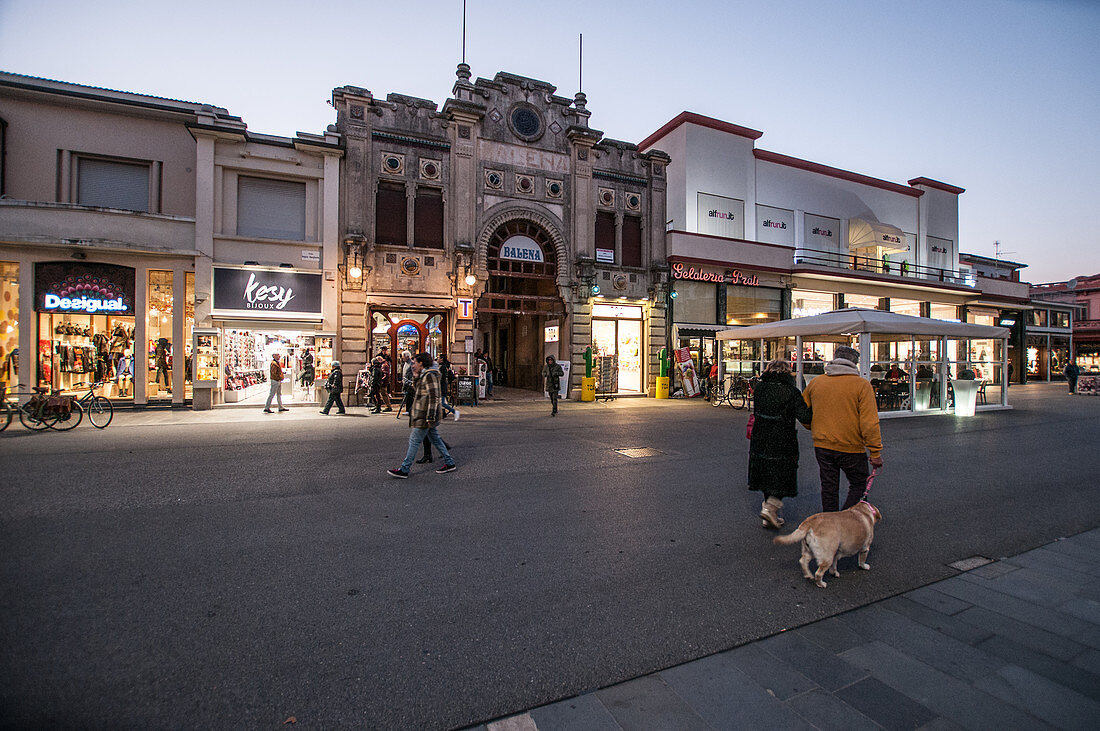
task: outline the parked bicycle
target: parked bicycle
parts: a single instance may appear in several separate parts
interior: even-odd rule
[[[94,391],[104,385],[105,381],[97,382],[83,382],[73,386],[88,386],[88,392],[81,396],[77,401],[82,407],[93,427],[104,429],[110,424],[113,418],[113,404],[108,398],[96,395]]]
[[[712,401],[712,406],[718,406],[725,403],[736,410],[741,410],[751,405],[754,388],[758,381],[756,377],[749,378],[738,375],[727,377],[724,382],[715,386]]]
[[[10,424],[13,419],[15,410],[8,399],[7,387],[5,383],[2,390],[2,406],[0,406],[0,431],[4,431]]]
[[[63,395],[55,390],[47,396],[48,389],[44,387],[34,387],[32,397],[18,408],[21,423],[28,429],[39,431],[49,428],[60,431],[66,431],[75,428],[83,418],[83,407],[74,396]]]

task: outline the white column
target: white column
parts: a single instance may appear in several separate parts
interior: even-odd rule
[[[871,333],[859,333],[859,340],[860,364],[859,366],[861,378],[869,379],[870,369],[871,347]]]

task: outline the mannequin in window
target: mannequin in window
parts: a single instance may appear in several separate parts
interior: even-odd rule
[[[307,349],[303,354],[301,361],[301,372],[299,376],[299,381],[303,389],[307,391],[308,400],[314,401],[314,387],[316,376],[314,356],[311,351]]]
[[[168,363],[168,358],[171,348],[171,344],[167,338],[162,337],[158,339],[155,349],[155,362],[156,370],[155,383],[160,386],[162,374],[164,388],[168,393],[172,392],[170,380],[170,375]]]

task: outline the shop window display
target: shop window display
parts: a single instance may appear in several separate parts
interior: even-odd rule
[[[835,310],[836,297],[833,293],[802,290],[792,290],[792,318],[797,318],[818,315]]]
[[[148,400],[170,399],[172,394],[172,366],[174,354],[172,340],[174,306],[173,295],[173,271],[149,270],[148,275],[148,305],[146,327],[148,366],[146,393]]]
[[[194,365],[193,340],[192,336],[195,324],[195,276],[193,272],[185,272],[184,330],[185,336],[185,367],[184,371],[185,383],[185,399],[191,399],[193,395]]]
[[[11,392],[18,391],[20,386],[18,356],[19,318],[19,267],[18,263],[0,262],[0,387],[6,386]]]
[[[258,331],[239,329],[225,329],[223,333],[224,373],[223,400],[229,404],[267,395],[268,365],[275,354],[285,375],[282,392],[287,401],[300,403],[315,403],[319,401],[319,387],[327,378],[332,366],[334,337],[291,331]]]
[[[76,391],[81,383],[107,381],[96,394],[111,398],[132,399],[134,395],[133,385],[134,369],[134,318],[107,315],[53,314],[41,313],[39,322],[38,385],[64,391]]]

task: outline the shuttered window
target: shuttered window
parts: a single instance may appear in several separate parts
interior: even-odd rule
[[[238,180],[237,223],[237,235],[244,236],[301,241],[305,241],[306,184],[298,182],[240,176]]]
[[[636,267],[642,267],[642,251],[641,218],[634,216],[625,216],[623,221],[621,263],[623,266]]]
[[[85,158],[79,158],[77,162],[77,203],[81,205],[93,206],[145,212],[149,211],[149,186],[150,168],[148,164],[133,163]]]
[[[382,183],[378,187],[376,199],[376,218],[375,241],[380,244],[407,245],[407,227],[406,196],[404,186]]]
[[[416,192],[414,212],[414,246],[433,248],[443,248],[443,225],[444,217],[442,191],[434,189],[421,189]]]
[[[615,219],[614,214],[605,212],[597,212],[595,224],[595,248],[612,251],[615,251]]]

